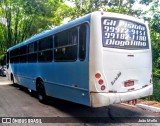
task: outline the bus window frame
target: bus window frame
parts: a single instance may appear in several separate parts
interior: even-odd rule
[[[87,56],[87,42],[89,45],[89,23],[87,22],[84,23],[79,26],[79,32],[78,36],[79,34],[78,43],[79,41],[78,48],[78,57],[80,61],[85,61],[85,60]],[[81,59],[80,56],[80,30],[81,26],[83,26],[84,24],[86,29],[85,40],[85,52],[84,50],[85,54],[84,59]]]
[[[68,28],[63,30],[64,31],[61,31],[54,33],[53,37],[53,41],[55,42],[55,35],[61,32],[72,29],[73,28],[77,28],[78,32],[77,30],[78,34],[78,41],[77,46],[78,44],[77,49],[77,59],[73,62],[77,61],[77,60],[81,61],[85,61],[89,54],[88,50],[89,51],[88,47],[89,49],[88,45],[89,46],[90,35],[89,31],[90,33],[90,22],[86,21],[84,22],[83,22]],[[86,25],[86,45],[85,56],[84,60],[81,60],[79,57],[79,30],[81,25]],[[56,62],[72,62],[74,61],[67,61],[69,60],[64,61],[66,60],[62,61],[56,61],[54,55],[53,53],[53,56],[53,61]],[[55,43],[53,43],[53,52],[54,53],[55,46],[54,45]]]
[[[77,61],[77,57],[78,43],[78,32],[79,34],[78,30],[78,26],[73,26],[75,27],[71,27],[60,32],[55,33],[54,36],[54,42],[53,47],[54,57],[53,55],[54,59],[54,62],[73,62]],[[58,52],[58,49],[62,49],[61,51],[63,51],[63,49],[67,48],[71,48],[70,47],[72,48],[73,46],[77,46],[75,47],[76,51],[75,50],[76,54],[74,55],[76,55],[75,59],[68,60],[67,58],[67,60],[65,59],[61,60],[63,59],[58,60],[60,59],[56,60],[55,57],[55,51],[57,50]],[[66,34],[67,32],[67,39],[68,39],[71,37],[69,36],[71,32],[74,33],[72,32],[76,32],[76,38],[77,36],[76,41],[76,43],[71,43],[73,42],[69,43],[69,39],[68,41],[66,45],[65,46],[62,42],[62,45],[58,46],[57,44],[55,48],[55,46],[56,42],[55,44],[55,38],[56,36],[60,36],[62,34]]]
[[[37,53],[38,47],[38,41],[34,41],[28,44],[28,61],[27,59],[28,63],[37,63],[38,59]],[[35,61],[30,61],[29,59],[30,55],[34,55],[35,53],[36,57]],[[32,52],[29,51],[29,47],[32,43],[34,45],[33,50]],[[36,46],[36,47],[35,48],[35,46]],[[34,56],[34,58],[35,58],[35,57]]]
[[[53,35],[49,35],[49,36],[44,37],[35,41],[37,41],[37,62],[42,63],[53,62],[53,41],[54,39],[53,40]],[[47,59],[46,61],[46,59],[40,60],[40,55],[41,53],[50,52],[48,51],[52,51],[51,54],[52,56],[51,57],[52,59],[50,60]],[[52,40],[51,42],[50,40],[50,44],[51,44],[49,48],[41,49],[39,48],[40,46],[41,41],[40,43],[41,40],[44,44],[44,42],[43,40],[47,41],[48,39],[48,38]]]

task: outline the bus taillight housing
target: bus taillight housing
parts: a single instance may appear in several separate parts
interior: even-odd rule
[[[98,87],[98,90],[103,91],[106,89],[106,84],[105,86],[104,80],[101,74],[100,73],[96,73],[95,76],[95,78],[97,85],[96,87]]]

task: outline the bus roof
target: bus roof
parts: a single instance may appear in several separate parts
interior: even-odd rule
[[[96,15],[101,14],[102,16],[106,16],[119,18],[124,19],[128,19],[143,23],[145,22],[132,16],[126,15],[110,12],[94,11],[96,12],[93,12],[84,16],[81,17],[69,22],[70,23],[64,24],[63,24],[53,29],[49,30],[47,30],[31,37],[28,39],[14,46],[9,48],[7,51],[12,51],[10,50],[15,49],[27,44],[28,44],[43,38],[46,37],[47,37],[56,33],[60,32],[64,30],[78,25],[84,22],[90,22],[90,19],[91,15]]]

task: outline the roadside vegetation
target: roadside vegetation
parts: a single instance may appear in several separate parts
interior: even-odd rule
[[[157,101],[159,101],[160,103],[160,79],[156,77],[153,79],[154,86],[153,84],[154,88],[153,86],[153,94],[150,98],[150,100]]]

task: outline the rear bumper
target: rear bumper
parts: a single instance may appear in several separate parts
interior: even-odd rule
[[[152,95],[153,91],[153,85],[150,85],[146,87],[139,90],[134,91],[130,92],[122,93],[95,93],[91,92],[90,95],[91,93],[91,106],[94,107],[100,107],[105,106],[116,103],[119,103],[132,100],[135,99],[141,98],[147,96]]]

